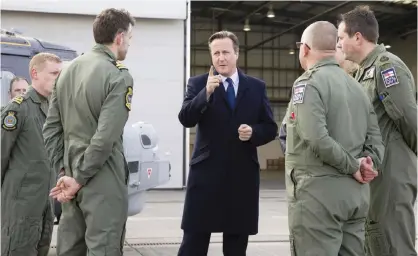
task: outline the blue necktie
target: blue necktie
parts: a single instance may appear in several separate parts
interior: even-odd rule
[[[226,81],[227,83],[228,81],[227,96],[228,102],[232,110],[235,106],[235,92],[231,78],[227,78]]]

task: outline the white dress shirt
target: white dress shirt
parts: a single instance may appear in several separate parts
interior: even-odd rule
[[[231,80],[232,80],[235,93],[235,97],[236,97],[238,92],[239,78],[238,74],[237,69],[236,69],[234,74],[230,76]],[[229,85],[228,82],[226,82],[227,77],[225,77],[221,75],[223,86],[224,84],[225,91],[226,91]]]

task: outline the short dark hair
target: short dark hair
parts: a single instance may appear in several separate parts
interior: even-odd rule
[[[339,23],[344,22],[345,26],[345,32],[351,37],[357,32],[361,33],[364,38],[368,41],[374,43],[378,43],[379,33],[379,25],[373,11],[366,4],[362,6],[358,6],[354,9],[346,13],[340,15],[340,19]]]
[[[28,80],[27,79],[23,77],[16,76],[12,79],[11,79],[9,87],[9,92],[12,92],[13,86],[14,83],[19,81],[23,80],[27,82],[29,84]]]
[[[233,33],[229,31],[220,31],[211,35],[208,41],[209,48],[212,42],[217,39],[221,39],[228,38],[232,40],[233,44],[234,51],[237,53],[239,52],[239,41],[237,36]]]
[[[93,31],[95,42],[99,44],[112,44],[117,34],[119,33],[128,31],[130,25],[135,26],[135,19],[131,16],[129,12],[123,9],[108,8],[104,10],[98,15],[96,17],[93,23]]]

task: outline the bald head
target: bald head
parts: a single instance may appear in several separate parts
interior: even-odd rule
[[[302,42],[308,45],[312,50],[323,51],[335,51],[336,46],[337,42],[337,28],[331,23],[327,21],[317,21],[308,26],[305,30],[302,35]]]

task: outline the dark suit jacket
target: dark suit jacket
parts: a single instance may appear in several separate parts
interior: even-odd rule
[[[196,139],[192,158],[190,162],[190,170],[188,180],[186,197],[183,215],[182,228],[187,231],[196,232],[225,232],[245,234],[256,234],[258,230],[259,188],[259,164],[256,148],[275,139],[278,128],[273,116],[266,93],[265,83],[257,78],[248,76],[239,71],[239,83],[235,110],[231,109],[228,104],[225,89],[222,84],[216,89],[207,102],[206,85],[208,74],[193,77],[189,79],[185,98],[178,117],[184,127],[193,127],[197,125]],[[242,123],[252,126],[253,134],[249,141],[239,141],[238,128]]]

